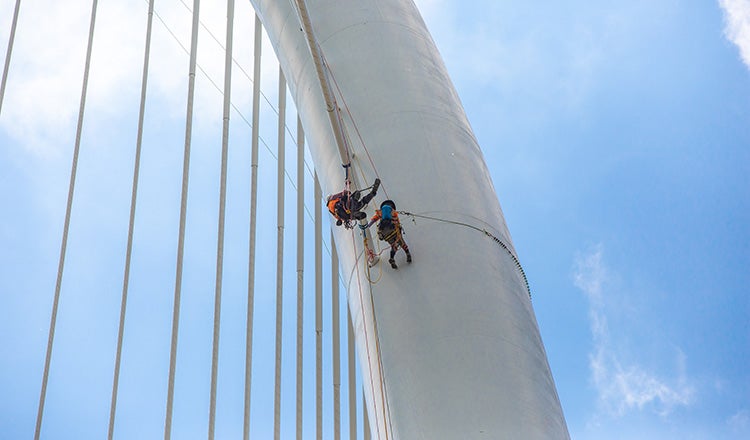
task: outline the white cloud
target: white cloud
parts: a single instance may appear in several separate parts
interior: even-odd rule
[[[725,34],[727,38],[738,47],[742,59],[746,66],[750,69],[750,0],[719,0],[719,4],[724,11],[725,17]]]
[[[691,405],[695,392],[686,375],[686,356],[678,350],[676,356],[676,366],[670,380],[663,379],[637,364],[626,365],[622,363],[618,344],[614,343],[608,327],[608,315],[612,312],[607,308],[610,292],[606,291],[612,275],[603,262],[603,246],[598,245],[576,259],[574,278],[575,285],[583,291],[589,300],[589,316],[594,345],[593,351],[590,355],[590,365],[593,384],[596,388],[602,408],[611,416],[623,416],[631,410],[650,410],[662,416],[668,415],[675,407]]]
[[[0,117],[0,129],[7,133],[23,151],[41,157],[58,157],[69,150],[74,137],[79,108],[92,3],[87,1],[63,2],[52,0],[32,0],[24,3],[20,13],[6,92]],[[85,127],[91,127],[93,119],[137,114],[141,80],[148,3],[144,1],[132,0],[127,2],[99,3],[86,103]],[[165,106],[157,112],[172,118],[184,118],[187,83],[188,56],[182,48],[190,46],[191,13],[180,0],[156,2],[158,17],[154,17],[148,88],[149,103],[158,102]],[[210,82],[201,71],[197,72],[195,103],[197,115],[203,108],[212,118],[195,118],[195,124],[221,122],[222,95],[214,86],[223,87],[224,51],[205,28],[223,44],[225,37],[226,5],[220,1],[201,5],[201,20],[204,25],[199,36],[198,63],[210,77]],[[251,5],[247,2],[236,5],[234,54],[245,72],[252,74],[252,42],[254,18]],[[263,89],[273,102],[276,92],[277,64],[268,40],[264,38],[263,57]],[[233,102],[244,109],[245,117],[250,117],[251,82],[241,70],[234,66]]]

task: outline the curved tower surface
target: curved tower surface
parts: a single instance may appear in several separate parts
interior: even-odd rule
[[[406,265],[402,251],[397,254],[398,271],[381,262],[368,273],[361,232],[335,227],[334,236],[353,321],[372,435],[380,439],[565,439],[569,436],[524,279],[483,156],[436,46],[412,0],[306,0],[313,32],[327,63],[350,144],[353,189],[369,186],[378,175],[383,185],[367,210],[368,216],[386,198],[394,200],[399,209],[431,218],[401,216],[414,262]],[[313,59],[294,0],[251,0],[267,31],[295,100],[324,193],[336,193],[344,187],[344,171]]]

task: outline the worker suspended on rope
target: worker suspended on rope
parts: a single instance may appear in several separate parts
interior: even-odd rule
[[[380,185],[380,179],[376,178],[374,182],[373,186],[352,192],[345,190],[327,197],[327,206],[329,211],[336,219],[336,226],[344,225],[348,229],[352,228],[354,224],[353,220],[360,220],[366,218],[366,214],[362,211],[366,206],[375,196]],[[360,194],[370,188],[370,192],[363,196]]]
[[[360,228],[364,230],[379,220],[377,227],[378,238],[389,243],[391,247],[389,262],[393,269],[398,269],[394,258],[398,249],[401,248],[405,251],[407,258],[407,263],[412,263],[412,257],[408,246],[403,237],[403,229],[400,223],[395,203],[391,200],[386,200],[380,204],[380,208],[366,225],[360,225]]]

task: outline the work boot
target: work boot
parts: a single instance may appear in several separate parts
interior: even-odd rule
[[[411,263],[412,261],[412,257],[410,253],[407,253],[407,260],[406,258],[407,263]]]
[[[394,259],[392,258],[390,258],[389,261],[390,264],[393,269],[397,269],[399,267],[396,264]]]
[[[374,193],[376,193],[379,187],[381,182],[379,178],[376,178],[374,182],[374,183],[372,191]]]

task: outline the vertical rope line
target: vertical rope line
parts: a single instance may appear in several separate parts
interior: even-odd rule
[[[129,224],[124,274],[116,354],[110,412],[108,435],[109,440],[113,439],[118,392],[122,350],[129,284],[136,206],[143,132],[146,96],[153,20],[154,0],[149,1],[146,35],[139,114],[131,198]]]
[[[348,386],[349,408],[349,439],[357,439],[357,417],[356,413],[357,409],[356,390],[355,362],[354,351],[354,336],[351,312],[347,305],[347,340],[348,362]]]
[[[2,81],[0,85],[0,112],[1,114],[3,101],[7,80],[14,41],[20,7],[20,0],[16,0],[14,12],[6,55],[5,63],[3,72]]]
[[[367,359],[369,375],[369,385],[373,395],[374,411],[376,431],[379,437],[379,427],[380,427],[378,419],[377,402],[375,398],[376,389],[374,384],[372,360],[370,355],[369,334],[368,336],[365,308],[361,306],[360,313],[362,318],[365,348],[365,352],[367,353]],[[356,270],[357,281],[359,289],[360,304],[364,304],[363,292],[360,272],[359,257],[361,256],[365,256],[366,249],[361,252],[357,253],[356,244],[354,240],[354,232],[352,229],[351,233],[353,250],[358,255],[353,269],[352,270],[352,277]],[[383,377],[379,377],[379,381],[383,381]],[[388,438],[387,429],[386,425],[386,438]],[[378,337],[376,333],[374,337]],[[370,294],[372,293],[370,289]]]
[[[321,210],[322,200],[322,196],[318,176],[316,171],[314,180],[315,182],[314,199],[315,207],[315,318],[316,342],[316,440],[322,440],[322,234],[321,230],[322,216]]]
[[[368,414],[366,401],[365,400],[364,391],[362,398],[363,416],[363,436],[364,440],[371,440],[371,431]]]
[[[197,62],[197,48],[199,24],[199,8],[200,0],[194,0],[191,43],[186,123],[182,186],[176,271],[172,326],[168,390],[165,424],[165,440],[169,440],[171,436],[171,430],[174,394],[174,386],[179,326],[180,303],[183,265],[186,218],[189,175],[190,155],[192,132],[192,124],[196,66]]]
[[[388,400],[387,389],[385,385],[384,372],[382,361],[382,356],[380,347],[378,326],[372,284],[368,284],[369,288],[372,313],[373,323],[375,338],[375,342],[380,380],[380,388],[383,399],[383,406],[382,411],[384,422],[386,425],[386,438],[388,438],[388,428],[392,429],[390,414],[390,409]]]
[[[280,436],[281,379],[283,306],[283,257],[284,235],[284,203],[285,189],[284,184],[285,162],[285,128],[286,106],[286,83],[283,72],[279,67],[278,91],[279,95],[278,132],[277,207],[277,262],[276,285],[276,332],[274,398],[274,439],[279,440]]]
[[[262,32],[261,21],[256,13],[254,27],[254,66],[252,132],[251,179],[251,193],[249,247],[248,284],[247,322],[246,337],[245,387],[244,400],[244,417],[243,436],[244,440],[249,440],[250,436],[251,383],[252,379],[252,354],[254,299],[255,269],[256,224],[258,165],[259,119],[260,71]]]
[[[334,417],[334,440],[340,440],[340,350],[339,287],[339,266],[338,256],[334,241],[333,231],[331,231],[330,241],[331,243],[331,281],[332,285],[331,289],[332,297],[332,328],[333,350],[333,395]]]
[[[234,6],[234,0],[227,0],[227,18],[225,64],[223,114],[222,146],[220,192],[217,247],[214,316],[210,398],[208,440],[214,440],[215,430],[216,408],[217,404],[216,400],[218,379],[219,349],[220,339],[221,307],[225,224],[228,157],[229,132],[231,105],[230,99],[231,91],[232,58],[233,38]]]
[[[296,340],[297,344],[296,359],[296,440],[302,440],[302,413],[303,381],[303,343],[304,277],[304,134],[301,120],[298,115],[297,120],[297,331]]]
[[[338,106],[330,86],[325,70],[322,59],[321,49],[316,40],[312,28],[310,17],[304,0],[295,0],[300,19],[313,60],[326,105],[330,123],[333,130],[342,163],[345,165],[350,162],[350,157],[349,147],[343,135],[344,131],[338,116]]]
[[[35,440],[39,439],[45,403],[56,324],[64,266],[70,222],[80,146],[87,89],[93,43],[97,5],[97,0],[93,0],[90,25],[83,81],[72,166],[71,170],[62,241],[52,310],[49,331],[44,370],[37,416],[35,432]]]

